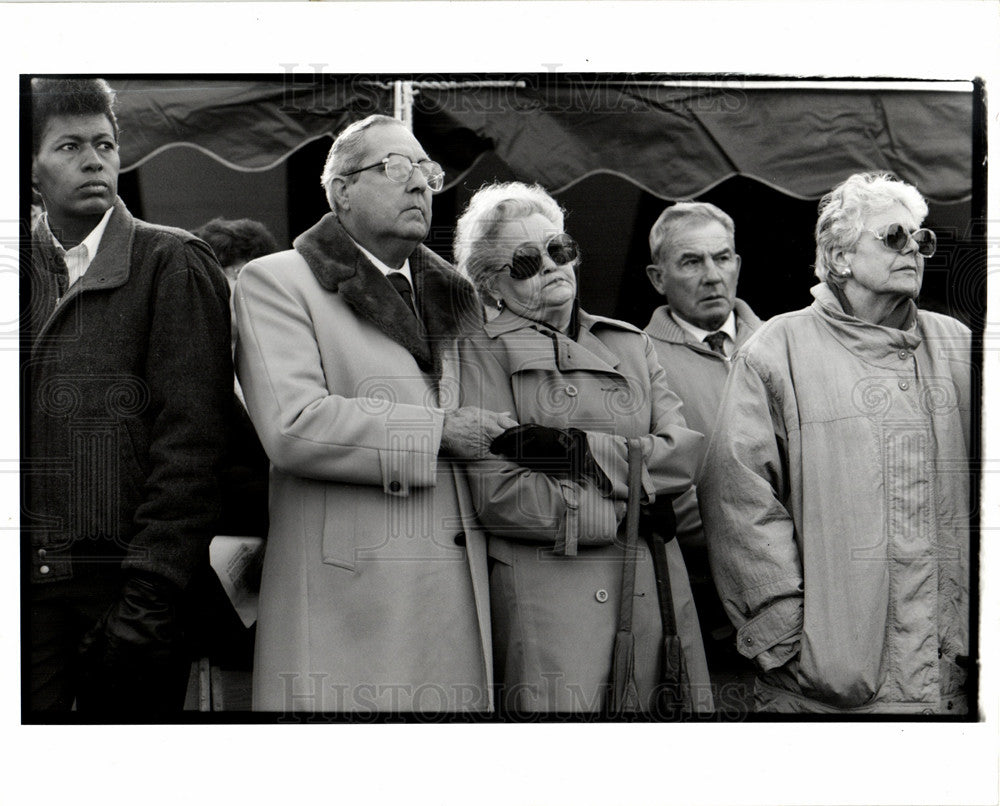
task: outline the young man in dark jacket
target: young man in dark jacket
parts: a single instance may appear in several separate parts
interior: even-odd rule
[[[111,90],[103,80],[34,80],[32,84],[33,153],[32,182],[46,210],[33,229],[28,293],[22,321],[22,397],[23,549],[30,579],[25,639],[25,713],[69,709],[114,718],[181,708],[186,677],[177,618],[184,588],[199,565],[205,564],[220,505],[218,478],[233,394],[226,281],[209,248],[186,232],[135,220],[117,196],[118,134]]]

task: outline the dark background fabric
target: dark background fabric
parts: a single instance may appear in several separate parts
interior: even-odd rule
[[[939,234],[939,253],[927,263],[921,307],[950,314],[973,326],[985,315],[985,283],[979,242],[983,207],[977,182],[977,94],[909,84],[906,89],[843,82],[826,90],[822,81],[778,89],[749,77],[660,77],[645,75],[539,75],[359,76],[303,75],[154,79],[113,78],[122,126],[122,195],[141,216],[190,229],[217,215],[263,219],[284,247],[330,209],[318,180],[332,137],[349,122],[375,112],[393,114],[393,78],[414,79],[413,124],[415,135],[447,172],[445,189],[434,198],[434,225],[425,244],[450,260],[454,223],[472,194],[485,182],[515,179],[540,182],[567,208],[567,228],[583,247],[580,292],[585,309],[643,326],[659,302],[646,279],[648,229],[669,202],[689,198],[716,203],[734,217],[743,270],[738,293],[763,317],[809,305],[815,247],[813,237],[818,197],[855,171],[888,169],[918,187],[931,204],[927,224]]]

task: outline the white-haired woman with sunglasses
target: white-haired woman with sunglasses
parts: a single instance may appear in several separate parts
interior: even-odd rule
[[[497,706],[508,715],[541,712],[600,712],[605,709],[619,612],[624,553],[622,533],[627,495],[626,437],[640,437],[643,451],[642,492],[648,530],[669,528],[655,513],[670,511],[670,500],[691,482],[703,437],[685,427],[679,399],[668,389],[649,338],[633,325],[587,314],[576,304],[578,246],[563,230],[563,210],[543,189],[516,182],[483,187],[473,198],[457,224],[455,259],[494,314],[482,332],[460,343],[462,403],[508,411],[521,425],[496,440],[491,449],[497,458],[467,465],[474,505],[489,539],[495,673],[500,686]],[[639,708],[655,716],[669,716],[663,695],[663,623],[652,552],[641,540],[633,602],[634,668]],[[668,690],[687,710],[711,711],[712,700],[704,651],[683,559],[670,532],[665,553],[670,595],[662,600],[673,610],[686,671],[684,682]]]
[[[964,689],[969,650],[969,567],[970,331],[951,317],[919,310],[916,303],[927,258],[935,254],[935,234],[921,227],[928,208],[916,188],[882,174],[857,174],[838,186],[820,201],[815,272],[820,279],[811,307],[770,319],[735,356],[698,489],[715,582],[737,631],[738,650],[758,663],[757,708],[771,711],[829,713],[960,714],[968,709]]]

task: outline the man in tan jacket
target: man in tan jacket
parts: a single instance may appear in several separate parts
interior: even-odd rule
[[[652,262],[646,269],[651,283],[668,303],[656,309],[645,330],[651,336],[670,389],[682,399],[684,418],[689,426],[710,438],[733,354],[762,323],[746,303],[736,297],[741,260],[735,249],[735,230],[732,218],[719,208],[709,203],[680,202],[664,210],[652,228],[649,237]],[[709,571],[707,549],[694,487],[675,501],[679,539],[688,567],[713,680],[722,686],[736,679],[744,683],[752,677],[752,667],[733,649],[733,630],[719,600]],[[743,692],[736,686],[715,692],[718,708],[741,707]]]
[[[249,411],[271,461],[270,528],[262,580],[254,676],[254,709],[285,712],[482,712],[492,708],[486,544],[469,512],[467,489],[454,461],[484,457],[493,438],[515,423],[507,416],[456,406],[456,335],[481,323],[481,308],[471,286],[451,266],[421,245],[430,228],[432,194],[443,186],[443,173],[405,126],[389,117],[373,116],[345,128],[331,148],[322,179],[332,211],[294,242],[294,249],[247,263],[236,285],[237,367]]]

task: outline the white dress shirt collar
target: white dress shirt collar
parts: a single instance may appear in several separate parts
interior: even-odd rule
[[[69,250],[65,249],[53,233],[53,242],[62,255],[67,267],[68,279],[67,288],[71,287],[84,275],[96,254],[114,208],[113,206],[108,208],[101,220],[89,234],[77,245]]]
[[[735,314],[732,310],[721,327],[714,331],[705,330],[685,320],[670,310],[670,315],[677,325],[693,337],[693,340],[699,343],[703,343],[706,336],[716,332],[723,332],[727,337],[723,347],[727,357],[731,356],[736,339],[736,329]]]
[[[390,273],[397,272],[402,273],[413,288],[413,280],[411,274],[408,257],[399,269],[393,269],[383,262],[355,240],[351,238],[352,241],[357,247],[372,263],[377,268],[387,277]]]

